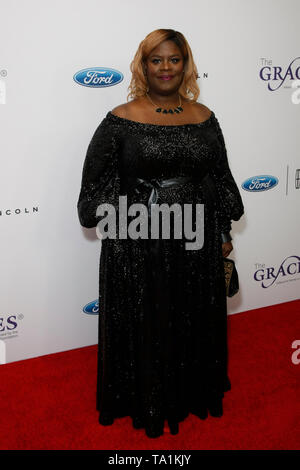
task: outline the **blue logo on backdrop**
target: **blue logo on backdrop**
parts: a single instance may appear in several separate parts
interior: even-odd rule
[[[85,86],[98,88],[103,87],[107,87],[115,85],[119,83],[123,80],[123,74],[120,72],[114,69],[103,67],[91,67],[78,71],[73,77],[74,81],[79,84]]]
[[[268,175],[259,175],[257,176],[253,176],[249,178],[242,183],[242,188],[247,191],[254,192],[258,192],[265,191],[271,189],[277,185],[278,183],[278,178],[274,176]]]
[[[87,304],[83,307],[83,312],[87,314],[94,315],[98,315],[99,311],[99,303],[98,299]]]

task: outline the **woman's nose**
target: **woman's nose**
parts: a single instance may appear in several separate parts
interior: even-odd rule
[[[163,60],[162,59],[161,65],[161,69],[164,70],[168,70],[170,66],[170,64],[167,59]]]

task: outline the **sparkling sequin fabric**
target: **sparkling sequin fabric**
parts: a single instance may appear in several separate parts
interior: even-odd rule
[[[192,413],[204,419],[208,409],[218,405],[231,386],[227,371],[227,315],[221,233],[230,232],[232,220],[239,220],[244,211],[242,199],[229,167],[223,135],[218,121],[213,111],[207,120],[201,123],[168,126],[136,122],[108,113],[96,130],[89,145],[83,168],[81,188],[77,207],[81,225],[88,228],[95,227],[100,219],[96,214],[97,205],[104,203],[114,204],[118,214],[119,195],[124,194],[124,182],[127,177],[166,179],[181,176],[194,176],[194,180],[178,186],[158,189],[158,204],[204,204],[204,246],[199,250],[185,250],[185,239],[119,239],[102,239],[99,275],[99,329],[97,403],[101,425],[112,424],[116,417],[131,416],[134,428],[144,428],[149,438],[162,435],[165,418],[174,424],[178,423]],[[138,194],[128,194],[128,205],[137,202],[147,205],[150,189],[146,187]]]

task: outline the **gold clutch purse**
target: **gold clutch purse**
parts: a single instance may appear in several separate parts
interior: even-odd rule
[[[231,259],[223,257],[224,262],[225,282],[226,292],[226,296],[231,297],[237,293],[239,289],[239,285],[238,274],[235,265],[234,261]]]

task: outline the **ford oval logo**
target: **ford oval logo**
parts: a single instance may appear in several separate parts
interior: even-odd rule
[[[270,175],[260,175],[256,176],[253,176],[244,181],[242,185],[242,188],[247,191],[254,192],[258,192],[265,191],[271,189],[277,185],[278,183],[278,178]]]
[[[77,72],[73,77],[76,83],[84,86],[97,88],[102,87],[107,87],[115,85],[119,83],[123,80],[123,74],[116,70],[110,68],[102,67],[93,67],[84,69]]]
[[[98,300],[96,300],[89,303],[83,307],[83,312],[87,314],[93,315],[97,315],[99,312],[99,304]]]

